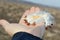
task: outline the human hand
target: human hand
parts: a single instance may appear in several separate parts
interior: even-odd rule
[[[39,11],[41,10],[37,7],[33,7],[29,10],[26,10],[21,19],[19,23],[9,23],[8,21],[4,20],[0,20],[0,26],[1,24],[6,31],[7,33],[8,31],[8,34],[12,35],[18,32],[22,32],[21,31],[23,32],[27,32],[34,35],[39,37],[42,36],[43,36],[45,29],[43,24],[45,23],[43,22],[38,23],[40,24],[35,24],[35,23],[31,25],[27,24],[22,18],[26,17],[26,15],[28,15],[37,11]],[[42,29],[43,29],[43,30],[42,31]]]
[[[34,13],[41,10],[40,9],[39,7],[31,7],[30,10],[26,10],[21,19],[19,22],[19,24],[25,25],[24,26],[29,28],[30,29],[30,33],[41,38],[42,38],[43,35],[45,31],[44,21],[42,21],[38,24],[35,23],[31,24],[26,21],[27,20],[22,19],[28,16],[28,15]]]
[[[25,18],[29,15],[37,12],[38,11],[40,11],[40,8],[38,7],[31,7],[28,11],[27,9],[19,22],[19,24],[22,24],[26,26],[27,27],[35,27],[44,25],[44,21],[42,21],[39,23],[38,24],[35,22],[32,24],[28,23],[26,19],[25,21],[24,18]]]

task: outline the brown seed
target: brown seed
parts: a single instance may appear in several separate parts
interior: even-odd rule
[[[27,23],[28,27],[30,24],[31,23]]]
[[[28,23],[27,20],[24,19],[25,23]]]
[[[48,27],[44,28],[47,30],[48,30]]]
[[[27,25],[29,26],[31,24],[27,22],[27,20],[24,20]]]
[[[51,25],[53,25],[52,23]]]
[[[35,22],[31,25],[35,26],[37,24]]]
[[[23,17],[26,18],[28,16]]]

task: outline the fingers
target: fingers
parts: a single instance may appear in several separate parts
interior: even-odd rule
[[[35,7],[31,7],[33,8],[30,8],[30,13],[28,14],[31,14],[35,12]]]
[[[39,10],[39,8],[37,7],[32,7],[28,10],[26,10],[22,17],[22,18],[28,15],[29,14],[35,13],[34,12]]]
[[[37,11],[40,11],[40,8],[38,7],[32,7],[28,10],[26,10],[21,19],[19,23],[20,25],[20,23],[24,24],[28,24],[25,26],[30,26],[28,25],[32,26],[36,24],[30,25],[29,23],[25,23],[23,19],[25,17],[27,17],[27,15],[34,13]]]
[[[40,11],[40,8],[38,7],[32,7],[30,10],[29,14],[35,13],[36,11]]]
[[[37,7],[35,8],[35,12],[38,11],[40,11],[40,9],[41,8]]]
[[[38,7],[31,7],[30,10],[26,10],[22,17],[22,18],[28,16],[26,15],[31,14],[37,11],[40,11],[40,8]]]

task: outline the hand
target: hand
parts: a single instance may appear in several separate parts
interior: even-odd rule
[[[26,26],[27,27],[34,27],[41,26],[45,23],[43,21],[38,24],[35,23],[35,22],[32,24],[28,23],[26,20],[22,19],[28,16],[28,15],[34,13],[41,10],[40,9],[39,7],[33,7],[29,10],[26,10],[24,14],[19,22],[19,24],[22,24]]]
[[[38,36],[43,36],[45,29],[43,24],[45,23],[43,22],[39,23],[41,24],[36,24],[35,26],[33,25],[29,25],[28,27],[27,23],[25,23],[23,19],[22,18],[23,18],[27,15],[37,11],[39,11],[41,10],[37,7],[33,7],[29,10],[26,10],[22,17],[20,21],[18,22],[20,23],[9,23],[8,21],[4,20],[0,20],[0,26],[1,24],[6,31],[7,33],[8,31],[8,34],[12,35],[18,32],[24,31],[22,32],[27,32],[34,35],[40,37]]]
[[[43,35],[45,31],[44,21],[40,22],[39,24],[35,24],[35,22],[33,25],[29,24],[22,19],[24,18],[28,15],[33,13],[37,11],[40,11],[40,8],[38,7],[32,7],[30,10],[26,10],[24,14],[19,22],[19,24],[21,24],[25,26],[26,27],[30,28],[30,33],[41,38],[42,38]]]

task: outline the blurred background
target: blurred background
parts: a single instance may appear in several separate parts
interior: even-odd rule
[[[47,0],[45,1],[43,0],[44,1],[40,0],[41,1],[35,0],[37,1],[31,0],[0,0],[0,19],[3,19],[7,20],[11,23],[18,23],[21,17],[25,11],[25,10],[29,9],[33,6],[38,7],[42,10],[48,11],[49,12],[54,16],[56,20],[56,24],[53,28],[54,31],[47,30],[43,38],[45,40],[60,40],[60,4],[59,6],[60,1],[58,0]],[[6,33],[4,29],[0,26],[0,40],[11,40],[11,37]]]

